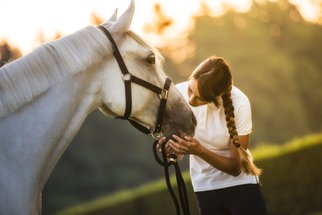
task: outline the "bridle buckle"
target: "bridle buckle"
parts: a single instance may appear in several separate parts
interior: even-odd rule
[[[162,89],[159,95],[159,98],[162,100],[163,99],[167,100],[168,98],[168,90],[164,89]]]
[[[163,135],[163,133],[161,132],[155,132],[154,129],[153,130],[150,126],[149,128],[151,137],[155,140],[159,140]]]
[[[125,82],[127,82],[131,80],[131,74],[127,73],[122,76],[122,80]]]

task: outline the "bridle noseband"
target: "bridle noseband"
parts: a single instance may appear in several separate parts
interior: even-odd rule
[[[168,92],[172,81],[168,76],[165,82],[163,88],[161,88],[148,82],[129,73],[124,61],[114,40],[112,36],[106,28],[102,26],[98,26],[99,29],[102,30],[112,44],[113,54],[118,63],[120,69],[123,75],[123,80],[125,88],[125,93],[126,103],[125,112],[123,116],[119,116],[116,118],[128,120],[133,126],[142,132],[150,135],[155,139],[161,138],[161,132],[163,121],[164,116],[166,108],[166,104],[168,97]],[[158,95],[160,99],[160,103],[158,113],[157,121],[154,129],[150,127],[146,127],[135,121],[130,118],[132,110],[132,102],[131,83],[134,83],[148,89],[152,91]]]

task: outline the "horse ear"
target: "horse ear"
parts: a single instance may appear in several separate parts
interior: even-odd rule
[[[120,17],[116,22],[115,24],[111,26],[111,29],[113,29],[113,31],[120,33],[127,32],[130,26],[134,12],[135,8],[135,5],[134,0],[131,0],[130,4],[127,9]]]
[[[113,23],[116,22],[117,18],[117,10],[119,9],[116,8],[113,14],[108,20],[107,22]]]

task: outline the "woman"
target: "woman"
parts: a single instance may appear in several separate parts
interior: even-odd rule
[[[247,148],[252,127],[250,103],[246,95],[236,87],[232,85],[232,77],[230,69],[223,59],[218,57],[212,56],[200,64],[193,72],[188,81],[177,85],[178,89],[189,103],[197,119],[197,127],[194,137],[186,136],[182,139],[174,135],[172,140],[168,140],[168,146],[178,155],[190,154],[190,173],[193,187],[197,197],[200,215],[232,214],[245,215],[263,215],[267,214],[265,205],[259,189],[258,177],[262,171],[252,163],[252,158]],[[165,142],[165,138],[161,138],[159,143]]]

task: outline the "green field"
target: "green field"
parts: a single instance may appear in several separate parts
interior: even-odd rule
[[[275,215],[291,215],[302,214],[319,215],[322,210],[322,206],[321,202],[322,196],[322,187],[320,183],[322,176],[321,166],[322,162],[322,134],[308,136],[294,140],[281,146],[278,146],[270,144],[264,145],[252,151],[255,161],[263,170],[263,175],[261,176],[262,190],[270,214]],[[175,214],[175,209],[172,202],[163,179],[157,181],[134,189],[121,191],[114,194],[106,196],[84,204],[75,206],[59,212],[55,215],[90,214],[95,215],[105,214],[129,214],[133,215],[137,214],[144,215]],[[197,214],[197,209],[194,195],[192,191],[190,180],[188,172],[184,172],[185,181],[188,187],[191,214]]]

